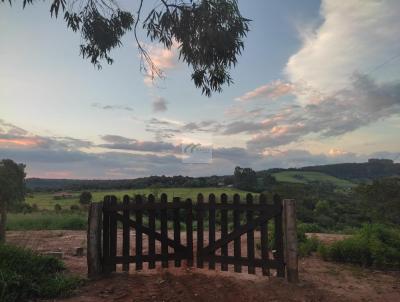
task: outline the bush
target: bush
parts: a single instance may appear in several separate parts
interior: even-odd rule
[[[65,269],[63,262],[53,257],[42,256],[32,251],[17,247],[6,245],[0,245],[0,301],[14,302],[15,301],[27,301],[39,299],[49,299],[69,295],[82,281],[78,278],[73,276],[69,276],[63,273]]]
[[[324,228],[323,230],[318,224],[314,223],[298,223],[297,228],[300,232],[307,233],[319,233],[324,232]]]
[[[81,193],[79,198],[79,202],[82,204],[89,204],[92,200],[92,194],[90,193],[91,192],[85,191]]]
[[[351,263],[368,267],[398,269],[400,269],[400,233],[398,229],[391,228],[380,224],[371,224],[365,225],[356,234],[349,238],[336,242],[329,246],[320,247],[319,252],[324,260],[328,260]]]
[[[54,207],[55,212],[57,212],[57,213],[61,211],[62,209],[61,205],[57,204],[55,204]]]
[[[297,232],[298,246],[299,256],[302,257],[309,256],[312,252],[316,252],[320,243],[320,241],[315,237],[307,238],[305,234],[306,233],[319,231],[320,230],[317,225],[313,224],[309,224],[299,223],[297,227]]]
[[[81,208],[77,205],[71,205],[70,208],[71,211],[79,211],[80,209]]]
[[[308,256],[312,254],[313,252],[317,252],[318,249],[321,243],[320,242],[316,237],[312,237],[310,238],[306,238],[306,240],[302,242],[299,242],[298,250],[299,252],[299,256],[302,257]]]
[[[313,237],[308,239],[305,234],[305,230],[310,230],[311,228],[309,224],[305,224],[299,223],[297,227],[297,234],[298,244],[299,256],[302,257],[309,256],[313,252],[317,252],[320,242],[317,238]],[[274,226],[273,224],[269,224],[269,249],[273,250],[276,249],[275,239]],[[256,247],[259,251],[261,248],[261,242],[257,240]],[[314,229],[317,227],[313,226],[311,227]]]

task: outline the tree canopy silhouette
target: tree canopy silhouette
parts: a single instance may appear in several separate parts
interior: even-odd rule
[[[232,79],[229,72],[231,67],[235,66],[244,46],[243,40],[249,30],[249,19],[242,17],[237,4],[237,0],[160,0],[156,1],[155,7],[145,14],[142,21],[143,0],[138,0],[138,11],[133,13],[121,9],[116,0],[51,0],[50,11],[51,16],[58,17],[62,12],[68,28],[81,34],[82,42],[80,46],[80,52],[83,58],[89,59],[99,70],[103,61],[112,64],[113,60],[110,55],[111,50],[122,45],[121,38],[129,31],[133,30],[135,39],[141,58],[141,69],[149,74],[153,80],[156,77],[163,78],[163,72],[152,60],[144,45],[138,40],[137,31],[140,25],[152,41],[160,42],[165,48],[170,49],[175,41],[179,47],[179,59],[186,63],[193,69],[191,77],[196,87],[201,89],[203,94],[210,96],[212,92],[220,92],[224,84],[232,84]],[[23,0],[23,7],[36,2],[36,0]],[[2,2],[8,2],[12,4],[14,0],[0,0]]]
[[[16,163],[9,159],[4,159],[0,161],[0,243],[5,242],[5,235],[7,216],[7,211],[8,207],[10,207],[12,203],[16,203],[20,202],[24,200],[25,192],[25,165]]]

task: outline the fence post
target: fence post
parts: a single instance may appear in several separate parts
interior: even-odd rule
[[[293,283],[297,283],[299,281],[298,274],[298,246],[297,237],[296,214],[296,207],[294,199],[283,199],[284,228],[284,232],[285,240],[284,238],[285,246],[285,251],[284,253],[286,265],[287,278],[289,282]]]
[[[93,279],[97,278],[101,276],[103,271],[101,255],[102,255],[101,235],[102,233],[102,203],[91,203],[90,205],[88,217],[87,242],[87,260],[88,274],[88,278]]]

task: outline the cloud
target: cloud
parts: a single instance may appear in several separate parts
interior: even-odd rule
[[[226,135],[230,135],[242,133],[248,133],[248,134],[260,132],[263,128],[261,122],[256,122],[240,121],[236,121],[231,123],[230,123],[225,126],[223,131],[222,134]]]
[[[106,105],[98,103],[92,103],[92,107],[99,108],[97,109],[110,110],[121,110],[130,111],[134,111],[132,107],[124,105]]]
[[[163,72],[163,75],[166,70],[170,70],[176,68],[178,64],[178,43],[174,42],[169,50],[160,45],[145,45],[147,49],[149,55],[152,61],[157,68]],[[150,87],[154,86],[155,75],[153,74],[151,68],[148,66],[146,66],[146,74],[144,78],[144,83]]]
[[[275,148],[262,151],[236,147],[226,148],[213,148],[212,153],[213,159],[211,164],[190,165],[182,163],[180,156],[181,146],[162,141],[142,141],[117,135],[105,135],[101,138],[107,143],[100,145],[96,145],[92,142],[80,139],[68,137],[50,137],[36,136],[20,129],[18,133],[25,134],[18,138],[41,138],[42,143],[28,146],[21,146],[16,144],[5,147],[0,144],[0,158],[10,158],[18,162],[27,164],[28,177],[85,178],[132,178],[153,175],[186,175],[190,176],[221,175],[231,174],[236,165],[245,166],[258,170],[280,167],[284,168],[343,162],[359,162],[366,161],[369,157],[399,159],[400,153],[381,152],[368,155],[360,155],[333,149],[327,154],[313,154],[305,150],[282,150]],[[13,133],[16,126],[0,121],[1,135],[8,135],[9,130]],[[282,127],[273,128],[272,132],[279,136],[289,133],[293,129]],[[205,121],[198,123],[204,126],[211,125],[213,121]],[[163,121],[170,125],[177,125],[174,121]],[[96,148],[95,153],[91,148]]]
[[[235,99],[238,101],[249,101],[258,99],[267,100],[274,100],[280,97],[291,94],[294,89],[294,85],[290,83],[284,82],[279,80],[272,82],[259,87]]]
[[[101,138],[109,143],[105,144],[99,144],[98,147],[109,149],[133,151],[154,152],[170,152],[174,153],[180,151],[180,146],[176,146],[170,143],[159,141],[141,141],[120,136],[114,135],[106,135]]]
[[[355,74],[348,88],[339,91],[325,98],[319,104],[311,104],[301,107],[295,107],[289,111],[283,112],[278,120],[275,120],[274,126],[264,131],[265,127],[260,122],[258,134],[248,141],[248,147],[259,149],[283,145],[300,140],[305,136],[311,133],[315,133],[319,134],[323,137],[329,137],[341,135],[393,115],[400,113],[400,83],[393,82],[389,83],[378,83],[365,75]]]
[[[400,41],[398,37],[398,28],[400,28],[400,20],[398,12],[400,11],[400,1],[394,0],[358,0],[334,1],[322,0],[320,14],[323,21],[317,28],[309,32],[301,31],[303,44],[300,50],[289,59],[285,71],[289,81],[293,83],[300,83],[324,94],[330,95],[336,91],[344,89],[348,86],[349,77],[356,72],[361,73],[375,72],[377,68],[381,68],[387,60],[400,53]],[[385,81],[398,79],[398,72],[386,72],[380,79]],[[306,104],[310,103],[309,97],[300,97],[301,101]],[[308,26],[301,26],[302,30]]]
[[[334,157],[344,155],[345,155],[349,152],[344,151],[340,149],[335,148],[331,148],[328,153],[329,156],[333,156]]]
[[[16,147],[21,148],[30,148],[35,147],[49,149],[49,148],[58,149],[65,149],[88,148],[93,145],[90,141],[68,137],[49,137],[41,136],[30,133],[24,129],[18,127],[10,123],[8,123],[0,119],[0,148],[3,147],[12,148]]]
[[[185,122],[173,120],[153,118],[148,120],[146,124],[146,131],[149,132],[154,133],[156,140],[161,140],[170,139],[182,134],[189,133],[213,133],[219,131],[222,127],[222,125],[216,121],[212,120],[206,120],[195,122]]]
[[[155,98],[152,103],[153,107],[153,112],[163,112],[167,111],[167,103],[168,103],[165,98],[159,96]]]
[[[117,135],[104,135],[100,137],[105,141],[108,143],[124,144],[129,143],[133,141],[132,139]]]

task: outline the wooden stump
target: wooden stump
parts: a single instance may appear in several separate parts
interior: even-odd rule
[[[88,222],[87,239],[87,258],[88,274],[88,278],[94,279],[100,277],[102,274],[103,270],[101,258],[102,250],[101,242],[102,226],[102,203],[91,203],[89,210]]]
[[[292,283],[296,283],[299,281],[298,272],[298,247],[297,236],[296,215],[296,211],[295,200],[291,199],[286,199],[283,201],[284,219],[284,232],[285,252],[284,254],[286,266],[287,280]]]

